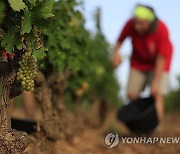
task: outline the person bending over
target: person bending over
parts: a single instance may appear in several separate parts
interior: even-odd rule
[[[172,57],[173,49],[172,44],[169,38],[169,35],[167,27],[163,21],[158,18],[153,8],[149,6],[141,5],[137,5],[134,10],[133,17],[127,21],[118,39],[114,49],[113,64],[116,68],[122,61],[122,55],[118,52],[123,42],[127,37],[131,37],[132,45],[133,49],[130,61],[131,65],[128,84],[128,89],[127,91],[129,99],[132,100],[138,99],[142,90],[143,90],[145,86],[149,84],[151,88],[151,95],[155,97],[156,103],[156,108],[159,120],[163,119],[163,97],[167,94],[168,90],[168,81],[171,61]]]

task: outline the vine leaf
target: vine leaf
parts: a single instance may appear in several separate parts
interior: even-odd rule
[[[30,32],[32,28],[31,23],[31,15],[27,7],[24,12],[24,20],[22,22],[22,27],[21,32],[22,34],[29,33]]]
[[[35,58],[39,60],[39,59],[43,59],[46,55],[45,51],[48,50],[43,47],[41,47],[41,48],[37,50],[37,49],[33,51],[33,54]]]
[[[13,31],[11,32],[7,32],[3,38],[1,45],[4,47],[7,52],[8,53],[12,53],[13,50],[15,46],[19,49],[22,49],[22,44],[20,34],[17,32],[14,33]]]
[[[54,0],[48,0],[44,1],[43,3],[41,3],[33,8],[33,14],[34,18],[35,16],[39,18],[46,19],[50,17],[54,16],[52,12],[52,9],[54,5]]]
[[[38,3],[37,1],[37,5],[34,7],[33,8],[31,11],[32,12],[31,16],[32,20],[32,24],[36,26],[37,28],[42,29],[47,28],[49,26],[50,22],[48,19],[53,16],[54,16],[52,12],[52,11],[54,4],[54,0],[45,0],[43,1]]]
[[[19,11],[25,8],[26,6],[24,2],[22,1],[24,0],[8,0],[10,5],[14,11]]]

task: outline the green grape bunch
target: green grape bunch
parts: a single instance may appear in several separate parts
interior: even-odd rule
[[[32,54],[31,52],[27,51],[22,55],[21,61],[20,59],[19,63],[20,67],[18,70],[17,75],[17,80],[21,82],[21,87],[22,91],[28,91],[26,92],[33,91],[34,91],[34,80],[36,76],[37,72],[36,60]]]

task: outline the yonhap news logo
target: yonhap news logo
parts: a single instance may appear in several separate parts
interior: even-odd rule
[[[108,148],[112,148],[118,145],[119,143],[123,144],[127,143],[125,144],[153,144],[157,143],[164,144],[180,144],[180,137],[120,137],[117,132],[112,132],[114,133],[110,133],[106,135],[105,140],[105,144],[106,144]]]
[[[157,143],[164,144],[179,144],[180,142],[180,137],[121,137],[121,143],[134,144],[153,144]]]
[[[108,148],[112,148],[118,145],[119,143],[119,137],[117,132],[113,132],[115,133],[109,133],[105,138],[105,142]]]

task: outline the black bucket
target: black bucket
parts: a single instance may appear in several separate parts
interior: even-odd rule
[[[127,105],[123,106],[118,112],[118,114],[117,116],[120,121],[124,122],[129,129],[133,132],[137,134],[148,134],[152,132],[157,127],[158,123],[158,119],[155,106],[155,101],[154,97],[150,97],[146,98],[141,98],[137,100],[131,102]]]

